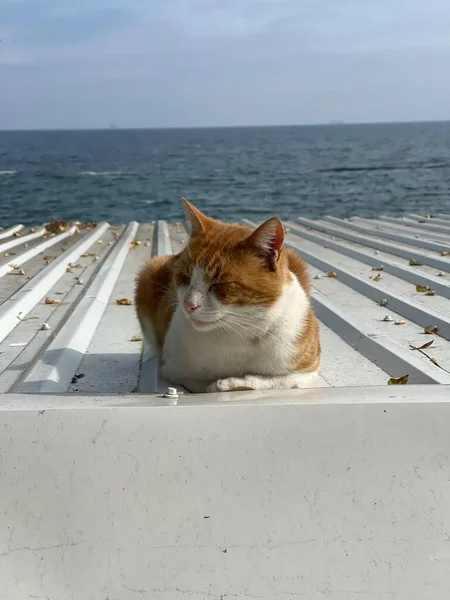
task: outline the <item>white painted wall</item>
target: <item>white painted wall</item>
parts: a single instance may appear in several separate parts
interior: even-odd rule
[[[145,398],[134,397],[135,406],[109,407],[93,398],[80,400],[79,408],[48,408],[54,400],[33,398],[34,409],[19,398],[16,411],[5,396],[0,414],[0,598],[7,600],[141,600],[279,599],[340,600],[449,600],[450,591],[450,408],[448,386],[411,388],[410,403],[405,389],[389,388],[370,393],[387,402],[358,404],[363,390],[346,391],[348,404],[323,403],[323,393],[343,397],[345,390],[306,393],[307,402],[316,394],[318,404],[224,404],[194,405],[199,399],[189,398],[190,406],[154,406]],[[301,402],[299,394],[285,398]]]

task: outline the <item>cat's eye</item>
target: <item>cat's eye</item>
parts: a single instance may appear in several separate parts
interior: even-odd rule
[[[179,273],[178,276],[178,281],[180,285],[184,286],[188,286],[190,283],[191,279],[187,274],[183,273]]]
[[[225,281],[223,282],[213,282],[215,283],[211,284],[211,288],[220,288],[226,286],[232,286],[239,285],[238,283],[231,281]]]

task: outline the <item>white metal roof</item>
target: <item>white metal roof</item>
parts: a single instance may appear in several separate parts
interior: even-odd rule
[[[449,291],[450,259],[446,252],[450,218],[423,220],[413,215],[407,220],[301,220],[287,224],[287,244],[299,250],[310,266],[323,347],[322,388],[304,390],[188,395],[166,399],[162,393],[168,384],[158,380],[154,354],[141,358],[141,344],[131,339],[140,333],[133,306],[118,306],[116,299],[132,298],[136,272],[151,253],[177,252],[188,238],[183,225],[162,222],[113,227],[103,223],[92,229],[70,230],[55,235],[19,226],[0,232],[0,570],[1,599],[102,600],[145,598],[149,600],[348,599],[447,600],[449,593],[449,535],[450,385]],[[414,385],[386,386],[388,378],[407,374]],[[442,368],[409,346],[434,341],[426,351]],[[427,285],[437,293],[430,297],[416,291],[416,284]],[[438,335],[426,335],[422,328],[438,324]],[[388,299],[388,307],[379,306],[379,299]],[[423,266],[409,266],[410,258]],[[387,312],[394,321],[382,321]]]
[[[145,224],[132,222],[125,226],[111,226],[104,222],[89,230],[73,226],[59,234],[49,234],[43,226],[33,230],[17,225],[0,233],[0,393],[40,393],[101,394],[162,393],[169,383],[158,380],[155,354],[141,357],[141,343],[131,340],[140,333],[133,305],[118,305],[115,300],[123,298],[133,299],[134,279],[139,268],[150,255],[179,252],[188,237],[184,225],[158,222]],[[286,244],[301,254],[309,265],[312,279],[314,307],[320,320],[323,355],[321,374],[323,387],[385,386],[390,378],[409,374],[409,383],[450,384],[450,293],[450,220],[446,217],[430,218],[411,215],[400,220],[384,217],[374,220],[361,219],[341,220],[330,217],[315,221],[302,218],[285,224],[287,229]],[[431,340],[434,344],[426,350],[427,356],[410,348],[410,344],[418,347]],[[416,290],[416,284],[427,286],[437,294],[430,296]],[[438,327],[438,335],[425,335],[424,327]],[[410,266],[410,259],[421,265]],[[380,300],[387,301],[387,306],[380,306]],[[391,321],[382,320],[389,313]],[[45,322],[51,329],[41,329]],[[407,321],[399,326],[395,321]]]

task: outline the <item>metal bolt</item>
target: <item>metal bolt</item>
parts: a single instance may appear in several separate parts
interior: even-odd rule
[[[41,330],[51,330],[51,326],[46,322],[44,322],[41,326]]]
[[[393,317],[391,315],[387,314],[383,319],[383,321],[387,321],[388,322],[393,321]]]
[[[166,392],[164,395],[164,397],[169,398],[178,398],[179,396],[178,391],[177,393],[177,388],[172,387],[168,387]]]

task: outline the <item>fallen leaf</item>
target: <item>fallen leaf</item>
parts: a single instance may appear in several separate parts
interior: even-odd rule
[[[427,334],[437,334],[439,330],[439,329],[436,325],[434,326],[428,326],[424,327],[424,333]]]
[[[427,342],[420,346],[415,346],[411,344],[410,345],[410,349],[413,350],[423,350],[429,347],[434,343],[434,339]]]
[[[14,263],[10,263],[8,266],[13,269],[18,269],[18,265]]]
[[[440,252],[441,256],[450,256],[450,250],[446,251],[442,251],[441,254]]]
[[[386,299],[382,299],[379,301],[379,305],[383,307],[388,305],[388,300]]]
[[[103,241],[102,240],[98,240],[97,243],[98,244],[103,244]]]
[[[58,220],[54,220],[46,225],[46,227],[45,227],[47,231],[54,234],[61,233],[67,230],[71,225],[71,223],[66,221]]]
[[[6,251],[3,255],[4,257],[8,257],[10,254],[7,252]]]
[[[91,257],[95,256],[95,254],[91,252],[86,252],[82,254],[81,257]]]
[[[132,301],[126,298],[120,298],[122,299],[117,299],[116,302],[117,305],[132,305]]]
[[[436,294],[437,293],[433,290],[428,290],[427,292],[426,290],[425,296],[435,296]]]
[[[409,375],[404,375],[404,376],[397,378],[390,378],[388,381],[388,385],[404,385],[408,383],[408,381]]]
[[[335,278],[336,277],[336,273],[331,271],[330,272],[326,272],[326,276],[331,278]]]
[[[129,340],[133,342],[138,342],[142,341],[142,337],[138,335],[135,335]]]
[[[56,304],[60,304],[61,300],[59,299],[46,297],[45,300],[45,304],[51,305]]]
[[[20,237],[21,234],[17,232],[14,232],[13,236],[17,238]]]
[[[66,272],[69,273],[73,272],[72,271],[70,267],[68,265],[66,268]]]
[[[419,292],[426,292],[430,290],[430,287],[426,285],[417,284],[416,287],[416,291]]]
[[[382,278],[380,273],[378,273],[375,275],[370,276],[370,279],[377,282],[378,280],[379,282]]]
[[[395,321],[395,325],[402,325],[406,324],[406,321],[402,319]]]
[[[423,266],[423,264],[419,262],[412,258],[412,259],[409,260],[409,265],[412,266]]]
[[[129,246],[131,250],[137,246],[141,245],[142,243],[141,241],[138,240],[130,242]]]
[[[43,255],[43,259],[44,261],[48,261],[52,260],[53,257],[48,255],[44,256]]]
[[[69,263],[68,266],[69,269],[80,268],[84,268],[83,265],[82,265],[78,263],[74,264],[76,263]]]

